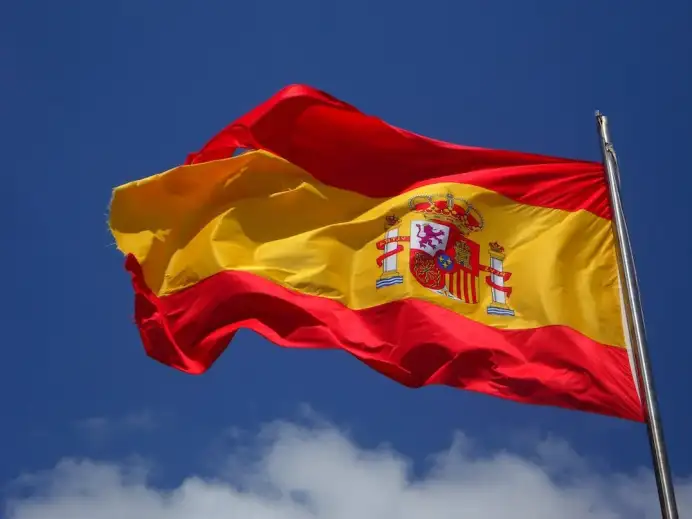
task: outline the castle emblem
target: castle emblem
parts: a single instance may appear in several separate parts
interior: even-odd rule
[[[382,253],[376,261],[382,269],[382,274],[376,282],[376,289],[382,289],[405,282],[404,277],[398,270],[398,254],[404,251],[403,243],[409,243],[409,270],[415,281],[427,289],[465,304],[478,304],[481,287],[481,272],[485,273],[483,285],[491,290],[492,302],[487,309],[488,314],[513,316],[514,312],[507,303],[512,291],[506,284],[512,274],[503,270],[505,254],[504,248],[496,242],[488,244],[489,265],[480,264],[481,246],[468,237],[484,228],[484,221],[480,212],[464,199],[448,194],[443,196],[433,195],[416,195],[409,200],[409,209],[414,218],[410,221],[409,236],[400,234],[403,221],[395,215],[388,215],[385,219],[385,237],[377,243],[377,247]]]

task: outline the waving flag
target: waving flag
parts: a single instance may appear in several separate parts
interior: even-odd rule
[[[189,373],[203,373],[218,358],[239,328],[251,329],[285,347],[343,349],[386,376],[410,387],[443,384],[528,403],[559,406],[641,421],[643,417],[633,379],[623,330],[618,271],[606,184],[602,164],[448,144],[403,131],[310,87],[294,86],[285,89],[220,132],[200,152],[189,156],[184,166],[116,188],[111,205],[111,229],[134,281],[136,319],[147,354],[163,363]],[[237,147],[251,150],[234,156]]]

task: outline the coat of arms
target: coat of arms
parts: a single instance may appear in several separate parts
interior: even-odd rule
[[[409,236],[399,234],[403,223],[396,215],[388,215],[385,220],[385,238],[376,244],[381,253],[377,261],[383,272],[376,282],[376,288],[381,289],[403,283],[404,278],[397,268],[397,255],[405,250],[402,243],[408,242],[410,246],[409,257],[409,271],[417,283],[430,290],[465,304],[478,304],[481,272],[485,272],[484,284],[491,289],[492,303],[487,309],[488,314],[514,316],[514,311],[507,305],[512,288],[505,285],[512,274],[503,270],[504,248],[496,242],[490,243],[488,251],[490,259],[489,266],[480,263],[481,246],[469,238],[472,233],[482,230],[484,226],[483,218],[479,211],[465,200],[449,194],[444,196],[430,195],[416,195],[409,200],[409,208],[414,217],[410,222]]]

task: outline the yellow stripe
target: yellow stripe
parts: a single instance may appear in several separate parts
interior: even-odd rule
[[[143,267],[148,286],[159,295],[168,295],[224,270],[243,270],[304,293],[334,299],[356,310],[408,297],[424,299],[497,328],[516,329],[555,325],[566,325],[601,343],[624,347],[621,323],[616,260],[610,222],[585,211],[571,212],[519,204],[488,189],[453,183],[434,184],[388,199],[377,199],[323,185],[296,166],[266,152],[252,152],[234,158],[176,169],[116,188],[111,205],[111,228],[119,249],[135,255]],[[375,245],[385,237],[385,217],[393,213],[401,217],[400,236],[411,235],[411,221],[422,217],[409,209],[409,199],[415,195],[446,195],[450,193],[471,203],[483,215],[484,229],[468,236],[480,246],[480,263],[490,265],[489,242],[499,242],[505,249],[504,270],[513,273],[507,284],[513,291],[506,306],[515,312],[514,316],[487,314],[493,299],[483,271],[476,286],[479,304],[467,304],[422,287],[409,272],[409,243],[402,242],[405,250],[396,255],[397,273],[403,275],[404,282],[376,289],[374,283],[384,275],[376,262],[382,251]]]

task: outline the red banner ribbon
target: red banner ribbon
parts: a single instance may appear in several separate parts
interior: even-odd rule
[[[384,250],[386,245],[390,243],[407,242],[411,241],[409,236],[397,236],[395,237],[387,238],[376,243],[378,250]],[[384,260],[401,252],[404,251],[403,245],[399,244],[394,250],[387,252],[383,254],[376,259],[378,267],[381,267],[384,261]]]

